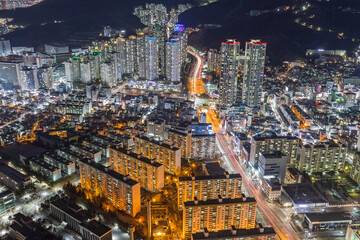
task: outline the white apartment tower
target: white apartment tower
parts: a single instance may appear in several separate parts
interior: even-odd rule
[[[181,47],[179,43],[179,42],[174,41],[170,41],[166,43],[166,79],[171,81],[174,82],[179,82],[180,80],[181,66]]]
[[[237,87],[239,67],[240,49],[240,42],[233,40],[226,40],[228,41],[221,44],[221,58],[220,71],[219,94],[219,104],[222,106],[230,106],[235,103],[237,95]]]
[[[159,76],[159,66],[158,49],[157,40],[155,36],[147,36],[145,42],[145,63],[146,79],[149,80],[154,80],[158,78]]]
[[[266,48],[267,44],[259,41],[260,40],[251,40],[250,42],[246,42],[245,55],[244,73],[243,77],[242,98],[242,102],[247,105],[251,107],[259,107],[261,100],[261,93],[263,81],[265,60],[266,52]]]

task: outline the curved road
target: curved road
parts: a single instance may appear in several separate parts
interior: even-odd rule
[[[256,200],[259,208],[264,216],[271,224],[278,236],[282,240],[296,240],[300,239],[299,235],[295,231],[290,224],[286,216],[279,210],[273,206],[266,202],[259,189],[253,184],[252,179],[248,176],[243,168],[239,163],[233,150],[228,138],[227,134],[217,134],[217,145],[223,155],[223,157],[229,164],[232,167],[241,175],[246,188],[252,197],[253,196]],[[203,63],[203,59],[197,52],[195,48],[189,46],[187,49],[187,52],[196,58],[196,63],[192,70],[191,77],[189,86],[189,90],[196,101],[197,94],[201,94],[200,91],[199,86],[202,83],[197,81],[201,80],[201,71]],[[213,112],[209,114],[212,116],[208,116],[207,121],[213,124],[213,129],[216,125],[216,127],[219,131],[214,132],[222,132],[219,121]]]
[[[292,240],[296,240],[301,239],[292,227],[286,217],[280,215],[280,211],[276,211],[276,208],[267,203],[261,194],[260,190],[256,187],[254,185],[251,179],[239,163],[233,151],[227,135],[223,134],[217,134],[218,144],[219,149],[223,153],[223,157],[227,160],[242,177],[244,183],[246,188],[249,192],[256,200],[259,208],[267,219],[269,221],[281,240],[285,240],[289,239]]]
[[[203,58],[198,54],[194,48],[189,46],[187,49],[187,52],[191,55],[195,57],[196,61],[195,65],[192,70],[190,82],[189,87],[189,91],[193,94],[191,95],[196,96],[196,94],[200,94],[203,93],[199,88],[198,83],[199,85],[198,81],[201,80],[201,71],[203,63]]]

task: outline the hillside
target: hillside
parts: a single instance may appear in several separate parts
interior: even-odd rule
[[[269,49],[268,53],[276,62],[285,59],[290,59],[297,56],[303,56],[307,48],[340,48],[351,50],[357,43],[350,41],[354,39],[360,39],[360,32],[356,24],[360,21],[360,14],[357,0],[333,0],[329,2],[321,2],[313,0],[268,0],[223,0],[203,6],[207,0],[153,0],[154,3],[162,3],[169,7],[175,7],[180,3],[188,3],[197,6],[180,15],[180,21],[187,26],[194,27],[200,24],[219,24],[223,26],[218,29],[203,29],[190,35],[190,44],[198,48],[205,49],[212,47],[219,47],[220,43],[228,38],[235,38],[242,42],[255,38],[268,42]],[[108,25],[118,29],[124,29],[129,33],[143,26],[137,17],[132,14],[134,6],[143,5],[150,0],[133,0],[129,1],[111,0],[47,0],[30,8],[0,12],[0,17],[13,17],[15,24],[24,24],[26,28],[4,36],[11,40],[13,45],[37,46],[41,44],[55,42],[63,42],[75,46],[85,45],[87,39],[94,39],[103,26]],[[252,17],[250,13],[253,9],[260,14]],[[61,23],[54,23],[54,21],[61,21]],[[339,38],[339,33],[344,34]]]

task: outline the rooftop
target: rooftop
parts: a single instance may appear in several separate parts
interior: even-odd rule
[[[135,137],[146,141],[147,141],[151,142],[157,145],[160,145],[167,148],[175,151],[181,149],[179,148],[178,148],[174,146],[173,146],[161,141],[157,141],[153,139],[146,136],[139,136],[141,135]]]
[[[155,167],[159,167],[163,165],[162,164],[158,162],[154,159],[150,159],[145,157],[141,154],[136,154],[136,153],[124,148],[118,147],[110,147],[114,150],[118,152],[120,152],[124,154],[139,160],[143,162],[151,165]]]
[[[90,160],[80,159],[81,162],[102,172],[119,181],[123,182],[128,185],[133,186],[137,184],[139,183],[133,180],[128,176],[125,176],[110,169],[110,167],[107,167],[103,165]]]
[[[343,212],[327,212],[323,213],[305,213],[305,217],[311,222],[320,222],[339,221],[352,221],[352,217],[350,215]]]
[[[308,183],[300,183],[298,184],[290,184],[286,186],[283,186],[283,189],[289,196],[295,204],[300,204],[319,203],[327,203],[327,202],[323,196],[318,192],[312,184]]]
[[[187,207],[203,206],[212,205],[232,204],[251,203],[256,203],[256,201],[254,198],[248,197],[244,197],[240,198],[226,198],[210,199],[205,201],[201,200],[196,200],[192,201],[184,202],[184,206]]]
[[[30,180],[30,177],[23,174],[16,170],[15,169],[3,164],[0,164],[0,172],[7,176],[16,182],[25,182]]]
[[[276,236],[276,234],[273,228],[255,228],[253,229],[241,229],[223,230],[216,232],[207,232],[209,236],[205,236],[204,232],[192,234],[192,239],[195,240],[227,240],[230,238],[238,239],[239,238],[243,239],[260,237],[263,236]]]
[[[93,233],[97,236],[102,236],[107,233],[113,231],[108,227],[95,220],[90,220],[92,221],[87,221],[82,223],[81,225],[89,231]]]
[[[75,204],[70,202],[67,200],[63,198],[61,198],[50,203],[52,205],[69,215],[76,219],[80,222],[82,222],[92,218],[90,214],[79,206]]]

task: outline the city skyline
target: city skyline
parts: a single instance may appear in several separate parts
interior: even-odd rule
[[[0,19],[0,238],[6,240],[40,239],[53,240],[67,239],[80,240],[297,240],[303,239],[360,240],[360,37],[355,27],[360,9],[351,1],[298,1],[172,0],[166,3],[139,1],[73,1],[45,0],[34,5],[5,6]]]

